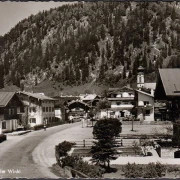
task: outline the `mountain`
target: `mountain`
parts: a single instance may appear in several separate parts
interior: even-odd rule
[[[35,86],[36,87],[46,81],[58,83],[60,88],[68,86],[78,86],[88,83],[91,90],[91,84],[113,86],[120,84],[124,84],[128,81],[133,82],[135,79],[137,67],[141,64],[145,69],[145,73],[147,74],[149,81],[154,80],[155,74],[158,68],[165,67],[180,67],[180,19],[179,2],[84,2],[80,2],[72,5],[66,5],[46,11],[40,12],[36,15],[32,15],[20,22],[5,35],[0,37],[0,88],[12,84],[19,86],[21,78],[24,77],[26,86],[30,88]]]

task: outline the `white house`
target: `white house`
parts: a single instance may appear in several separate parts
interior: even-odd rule
[[[55,122],[55,108],[54,110],[55,99],[46,96],[42,93],[34,93],[26,92],[22,91],[24,92],[19,92],[17,93],[19,97],[26,107],[25,109],[25,113],[23,115],[26,120],[27,118],[27,124],[28,124],[33,127],[33,126],[45,123],[45,122],[48,124]]]
[[[111,105],[111,111],[113,111],[115,117],[125,117],[130,115],[131,113],[131,111],[134,106],[134,90],[131,88],[127,86],[125,86],[121,88],[110,88],[108,92],[108,101],[110,101]]]
[[[154,121],[154,95],[152,94],[150,94],[140,90],[135,90],[135,97],[136,101],[137,117],[139,119],[142,121]]]

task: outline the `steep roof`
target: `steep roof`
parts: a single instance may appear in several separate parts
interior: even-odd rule
[[[130,92],[128,91],[133,91],[133,88],[132,88],[128,86],[124,86],[120,88],[110,88],[109,87],[108,92],[120,92],[118,91],[124,92],[128,92],[126,91]]]
[[[44,100],[57,100],[55,99],[54,99],[44,95],[45,94],[37,93],[23,92],[18,92],[20,93],[28,96],[33,97],[37,99]]]
[[[15,92],[0,92],[0,107],[5,107],[9,102],[15,94]]]
[[[180,96],[180,69],[178,68],[171,68],[167,69],[159,69],[159,73],[164,89],[164,90],[166,94],[166,96]]]
[[[155,97],[153,95],[140,90],[134,90],[142,94],[152,97]]]
[[[82,95],[82,94],[79,96],[81,100],[93,100],[98,96],[95,94],[88,94]]]

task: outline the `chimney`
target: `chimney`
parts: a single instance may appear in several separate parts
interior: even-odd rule
[[[154,96],[154,91],[155,90],[151,89],[151,95]]]

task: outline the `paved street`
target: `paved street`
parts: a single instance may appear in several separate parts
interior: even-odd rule
[[[26,178],[24,177],[33,178],[58,178],[57,176],[52,173],[51,172],[46,163],[46,155],[42,155],[45,150],[49,148],[49,146],[48,142],[50,141],[51,137],[56,137],[58,140],[58,133],[68,128],[75,126],[76,126],[80,123],[75,123],[73,124],[67,124],[50,128],[45,131],[44,130],[36,131],[20,136],[8,136],[7,140],[2,143],[0,143],[0,178],[10,178],[21,177]],[[51,147],[51,148],[53,152],[50,153],[54,154],[54,147],[55,146]],[[36,151],[37,147],[38,147],[39,152]],[[40,162],[39,164],[37,163]]]

